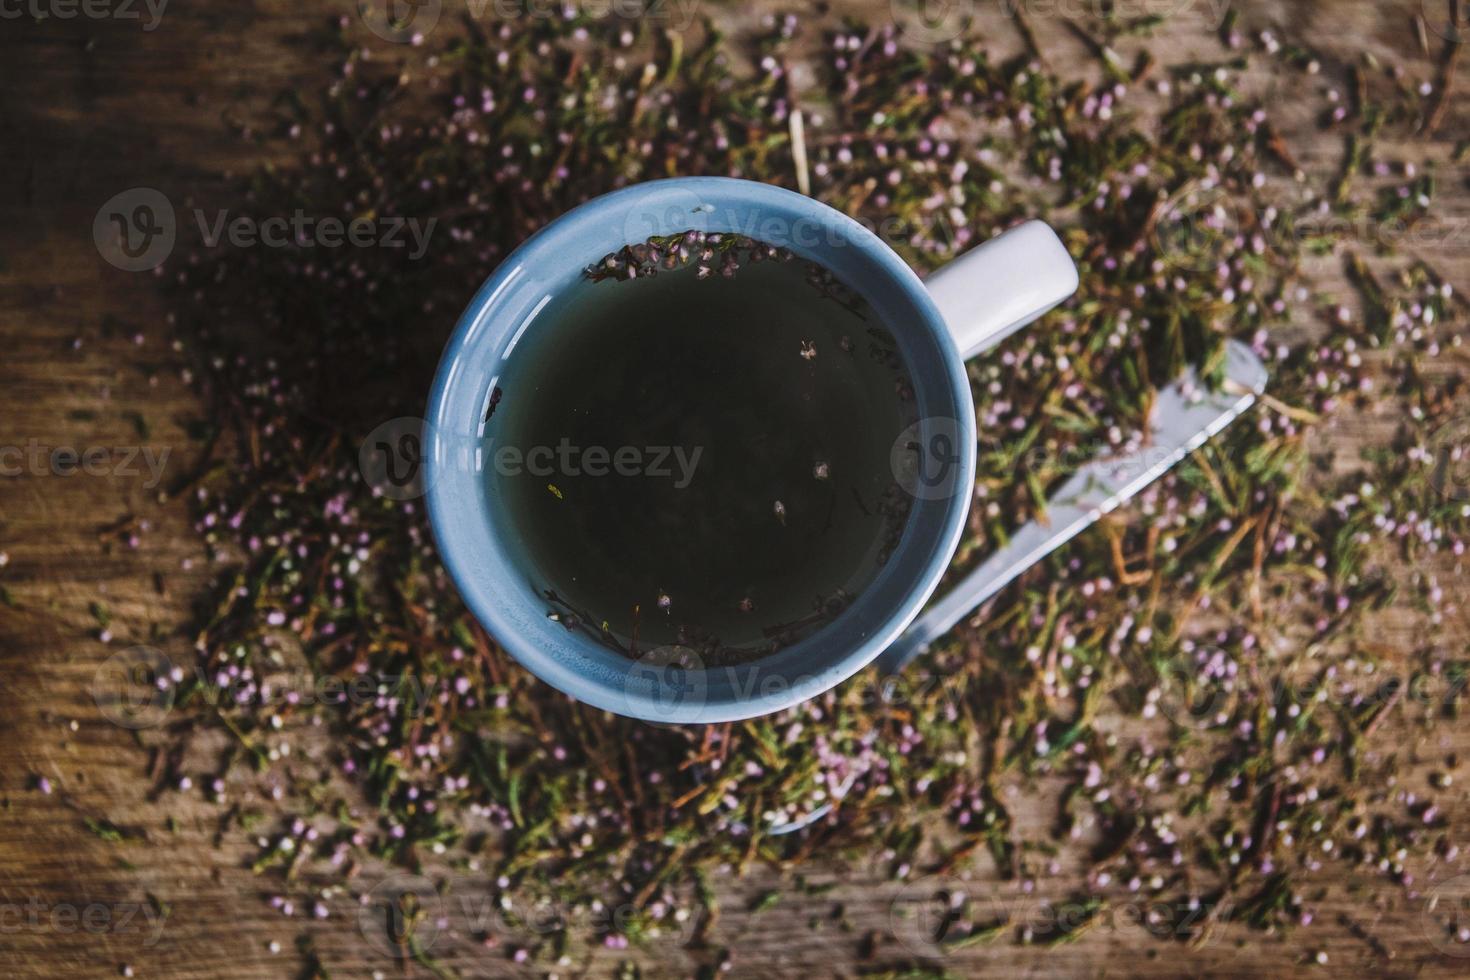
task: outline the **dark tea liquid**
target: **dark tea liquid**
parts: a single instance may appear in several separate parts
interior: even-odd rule
[[[806,261],[792,257],[751,262],[741,251],[733,279],[721,274],[718,260],[701,276],[698,261],[651,276],[590,278],[550,301],[514,348],[486,434],[484,459],[492,494],[500,495],[536,571],[549,614],[635,657],[660,645],[688,645],[709,662],[759,656],[814,631],[832,619],[873,580],[903,530],[910,500],[896,484],[889,457],[898,435],[916,419],[906,373],[890,336],[861,298]]]

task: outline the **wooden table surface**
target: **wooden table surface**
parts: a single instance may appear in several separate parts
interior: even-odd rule
[[[146,467],[125,465],[128,448],[144,443],[166,456],[165,480],[186,471],[197,448],[184,429],[203,410],[181,377],[153,279],[105,264],[93,244],[92,221],[103,201],[131,187],[156,187],[175,200],[221,185],[220,173],[253,167],[225,126],[288,86],[316,87],[325,72],[303,40],[327,16],[356,15],[352,2],[169,3],[155,25],[147,6],[117,4],[112,17],[0,18],[0,448],[105,448],[104,473],[62,476],[39,464],[0,478],[0,579],[14,604],[0,607],[0,972],[25,977],[118,976],[126,964],[140,977],[257,977],[301,974],[296,938],[304,927],[334,977],[400,972],[343,907],[323,922],[286,921],[261,899],[270,885],[250,872],[251,842],[238,830],[216,839],[217,810],[185,795],[150,793],[146,752],[129,731],[106,720],[91,694],[96,673],[118,647],[177,632],[208,579],[197,540],[179,502],[159,503]],[[722,883],[721,941],[739,951],[737,975],[854,975],[919,959],[959,975],[1250,975],[1299,969],[1318,948],[1330,954],[1328,973],[1464,976],[1470,960],[1446,955],[1427,939],[1424,909],[1408,899],[1368,903],[1344,881],[1325,888],[1314,929],[1287,937],[1225,927],[1199,948],[1148,938],[1124,910],[1071,944],[1046,950],[1002,942],[927,961],[904,945],[893,909],[904,898],[881,870],[818,860],[808,877],[837,886],[822,894],[790,890],[774,911],[755,914],[749,901],[776,880],[767,871]],[[1418,1],[1336,0],[1329,2],[1237,2],[1247,24],[1282,26],[1325,51],[1328,76],[1365,51],[1431,79],[1436,65],[1421,52],[1412,24]],[[697,955],[675,938],[639,950],[579,952],[562,976],[606,975],[630,958],[649,976],[691,976]],[[1179,10],[1153,45],[1160,53],[1220,55],[1209,27],[1225,3],[1140,1],[1139,8]],[[465,976],[531,976],[543,973],[468,941],[466,924],[456,921],[435,955]],[[1305,168],[1327,174],[1338,167],[1343,146],[1286,103],[1287,140]],[[1049,11],[1066,5],[1037,4],[1030,20],[1055,64],[1088,64],[1084,49]],[[1470,287],[1470,234],[1424,251],[1462,288]],[[1412,752],[1470,751],[1463,729],[1426,745],[1421,730],[1395,718],[1396,737]],[[1403,151],[1442,160],[1470,128],[1462,96],[1431,147]],[[1349,456],[1392,420],[1360,418],[1324,431]],[[1013,25],[985,3],[977,25],[1003,53],[1020,47]],[[151,523],[138,550],[121,547],[101,530],[127,518]],[[1464,223],[1470,216],[1465,181],[1446,179],[1440,207]],[[769,4],[710,5],[704,11],[740,26]],[[101,818],[125,828],[125,841],[105,841],[86,826]],[[94,602],[110,610],[113,645],[98,641]],[[881,936],[873,959],[859,961],[860,939],[871,930]],[[240,796],[270,810],[261,788],[242,777]],[[1334,260],[1321,261],[1323,289],[1342,288]],[[887,15],[887,2],[862,0],[851,5],[873,19]],[[1415,638],[1389,631],[1384,647],[1409,651]],[[1015,885],[978,882],[1016,903]],[[67,11],[66,0],[44,0],[41,10]],[[151,425],[144,441],[134,421],[140,413]],[[396,52],[363,33],[386,58]]]

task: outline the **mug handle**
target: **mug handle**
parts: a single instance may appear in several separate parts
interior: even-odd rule
[[[958,257],[927,278],[924,283],[946,321],[963,359],[983,353],[1071,296],[1079,285],[1079,275],[1071,256],[1055,232],[1042,221],[1032,220],[1013,228]]]

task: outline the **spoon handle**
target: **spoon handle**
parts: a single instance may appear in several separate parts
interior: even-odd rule
[[[1192,369],[1159,392],[1150,418],[1150,438],[1144,448],[1125,456],[1094,459],[1083,466],[1052,495],[1046,506],[1045,520],[1034,520],[1019,528],[1007,543],[938,600],[931,603],[908,628],[875,662],[885,674],[898,672],[974,610],[1032,566],[1140,491],[1246,411],[1264,389],[1268,372],[1258,357],[1245,345],[1232,340],[1227,344],[1224,388],[1216,393],[1202,389]]]

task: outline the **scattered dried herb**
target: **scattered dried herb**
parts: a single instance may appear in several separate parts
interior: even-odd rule
[[[1349,108],[1309,48],[1230,22],[1230,61],[1129,69],[1125,52],[1152,23],[1077,24],[1106,76],[1096,85],[1048,70],[1028,29],[1029,56],[998,64],[966,39],[930,53],[907,49],[892,28],[847,24],[828,31],[803,127],[812,194],[873,225],[914,265],[928,269],[1026,215],[1048,214],[1082,267],[1076,300],[970,368],[983,440],[970,526],[954,572],[980,561],[1085,457],[1140,448],[1154,388],[1194,363],[1217,373],[1223,340],[1244,337],[1273,365],[1267,405],[1140,496],[1122,520],[1084,536],[1011,589],[891,689],[856,681],[782,715],[700,729],[653,728],[589,710],[530,680],[467,616],[433,555],[420,505],[376,497],[356,472],[356,445],[381,420],[417,410],[444,329],[498,259],[543,222],[590,195],[676,172],[795,181],[785,64],[795,47],[796,18],[782,18],[750,43],[757,71],[729,67],[746,41],[531,19],[387,66],[335,33],[319,40],[340,68],[318,109],[290,99],[250,139],[312,137],[296,167],[262,167],[245,192],[251,211],[436,216],[447,236],[418,264],[391,250],[196,252],[170,269],[179,338],[225,439],[187,488],[219,585],[198,622],[199,682],[181,681],[181,703],[231,732],[234,750],[196,782],[226,808],[242,762],[275,790],[257,866],[286,916],[353,903],[395,866],[482,881],[501,903],[550,901],[600,924],[575,936],[614,948],[651,941],[704,914],[706,942],[718,936],[710,874],[850,853],[910,878],[931,866],[953,875],[989,856],[997,875],[1026,890],[1067,873],[1055,848],[1071,839],[1085,852],[1084,929],[1129,895],[1178,904],[1193,942],[1227,921],[1276,930],[1313,921],[1312,884],[1330,862],[1370,885],[1417,896],[1422,879],[1464,869],[1445,814],[1380,729],[1392,709],[1425,727],[1457,712],[1468,663],[1445,630],[1463,611],[1434,570],[1463,556],[1470,508],[1438,478],[1464,369],[1440,356],[1464,339],[1464,300],[1425,263],[1399,258],[1356,276],[1364,311],[1314,292],[1303,262],[1386,211],[1376,185],[1405,177],[1408,201],[1429,194],[1403,161],[1379,161],[1380,148],[1439,115],[1397,71],[1360,64]],[[1302,174],[1269,106],[1239,83],[1256,58],[1301,78],[1348,149],[1337,174]],[[1384,692],[1374,625],[1389,607],[1421,630],[1421,698]],[[1373,410],[1392,413],[1395,433],[1361,460],[1336,458],[1322,426]],[[272,677],[293,669],[365,687],[365,696],[299,702],[273,696]],[[1045,785],[1064,787],[1067,810],[1056,828],[1020,825],[1006,800]],[[564,931],[532,934],[514,958],[570,962]],[[187,790],[181,752],[168,751],[158,784]],[[1044,945],[1074,939],[1076,929],[1017,937]],[[821,812],[805,831],[775,836],[769,829]],[[888,976],[943,976],[944,971],[901,963]],[[955,922],[954,936],[988,936],[993,925]],[[309,972],[325,975],[320,952],[306,943]]]

